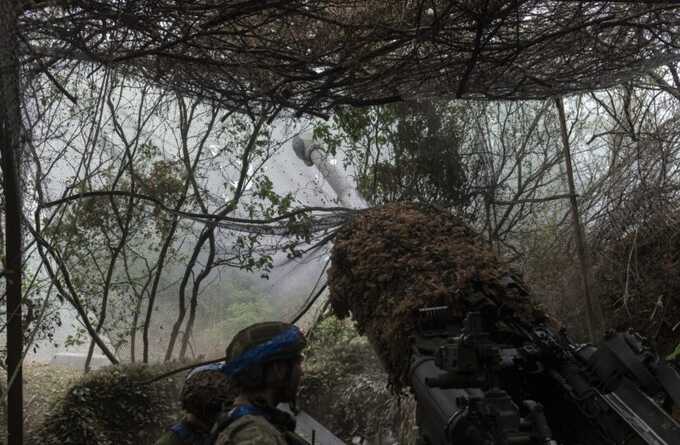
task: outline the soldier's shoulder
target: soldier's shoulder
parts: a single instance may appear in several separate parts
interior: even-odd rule
[[[154,445],[181,445],[183,444],[174,433],[170,431],[166,431],[155,443]]]
[[[229,425],[219,434],[216,445],[254,445],[258,444],[267,445],[286,445],[286,441],[284,437],[272,424],[262,417],[258,416],[247,415],[240,418]]]

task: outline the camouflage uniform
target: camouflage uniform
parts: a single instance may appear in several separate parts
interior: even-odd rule
[[[181,441],[172,431],[166,431],[155,443],[154,445],[187,445],[186,443]]]
[[[181,421],[174,425],[159,438],[155,443],[155,445],[203,445],[209,435],[208,431],[203,431],[199,428],[193,425],[189,419],[185,418]]]
[[[218,365],[209,365],[194,369],[188,376],[184,383],[181,394],[181,402],[183,410],[187,413],[182,420],[171,427],[159,438],[155,445],[204,445],[210,434],[210,429],[222,409],[222,405],[233,397],[228,378],[220,370]]]
[[[253,445],[257,444],[272,445],[310,445],[307,441],[295,433],[295,419],[286,412],[262,405],[242,405],[233,408],[218,419],[217,428],[220,432],[214,443],[221,445]]]
[[[284,435],[266,419],[260,416],[254,415],[246,415],[236,420],[227,426],[219,435],[216,441],[216,445],[287,445],[288,443]]]

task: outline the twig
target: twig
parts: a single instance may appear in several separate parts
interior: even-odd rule
[[[227,356],[219,358],[192,364],[175,369],[164,373],[145,381],[139,383],[138,385],[145,385],[149,384],[154,383],[172,375],[191,369],[202,366],[216,363],[227,360]]]
[[[626,279],[624,291],[622,298],[624,307],[630,318],[632,316],[629,309],[628,304],[630,296],[629,291],[630,271],[633,253],[636,247],[637,241],[638,229],[636,228],[634,235],[633,244],[630,250],[627,262],[626,273]]]
[[[530,198],[520,199],[509,201],[498,201],[494,200],[490,201],[492,204],[506,206],[519,204],[530,203],[540,203],[547,202],[564,199],[570,199],[572,195],[570,194],[559,194],[541,198]],[[576,197],[580,197],[580,195],[576,193]]]
[[[306,207],[292,211],[288,213],[267,219],[249,219],[229,217],[223,215],[180,211],[168,207],[160,200],[152,196],[121,190],[110,190],[108,191],[97,191],[78,193],[59,199],[38,205],[41,208],[49,208],[73,201],[90,198],[99,197],[106,197],[117,196],[130,197],[151,202],[159,207],[166,212],[193,219],[217,221],[223,221],[250,224],[267,224],[287,219],[304,213],[316,211],[323,212],[345,212],[352,213],[357,211],[344,207]]]

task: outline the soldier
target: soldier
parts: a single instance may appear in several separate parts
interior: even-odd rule
[[[228,377],[221,370],[222,364],[201,366],[192,370],[187,377],[182,387],[181,398],[182,407],[186,414],[183,419],[169,428],[154,445],[204,445],[210,434],[211,429],[220,413],[224,404],[233,400],[235,395],[231,389]]]
[[[296,326],[280,322],[263,322],[251,326],[237,333],[226,350],[227,360],[223,370],[232,380],[238,394],[232,406],[223,413],[213,429],[216,445],[285,445],[307,443],[294,433],[295,421],[291,415],[276,408],[279,403],[287,403],[294,408],[296,397],[302,374],[302,351],[306,344],[304,336]]]

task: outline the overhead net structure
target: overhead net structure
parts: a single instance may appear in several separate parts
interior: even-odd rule
[[[310,115],[327,115],[335,106],[380,104],[423,97],[507,99],[537,99],[610,87],[673,60],[680,56],[680,11],[678,3],[648,1],[488,0],[430,1],[400,0],[265,0],[213,1],[140,0],[126,2],[94,0],[48,1],[24,0],[21,24],[25,60],[43,71],[61,59],[77,59],[118,66],[167,88],[219,102],[223,107],[253,113],[265,107],[279,107]]]
[[[680,56],[680,5],[670,2],[634,1],[501,0],[95,0],[12,0],[18,11],[21,62],[25,73],[56,71],[67,63],[89,63],[95,68],[106,65],[184,95],[199,97],[228,109],[249,113],[286,109],[301,115],[327,116],[338,106],[367,106],[428,97],[506,100],[540,99],[606,88],[635,78],[662,65],[674,63]],[[297,232],[284,222],[264,221],[259,229],[249,222],[221,219],[220,225],[238,230],[290,235]],[[323,237],[340,221],[333,217],[318,216],[315,233]],[[392,383],[403,381],[403,370],[395,365]]]

